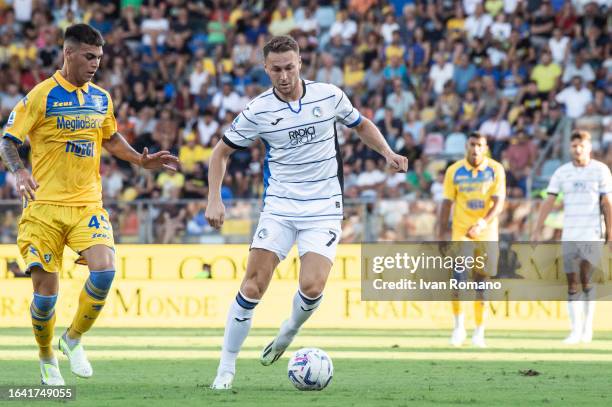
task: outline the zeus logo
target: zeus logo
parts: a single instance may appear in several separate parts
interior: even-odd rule
[[[94,157],[94,142],[87,140],[73,140],[71,141],[67,141],[66,146],[65,152],[74,154],[78,157]]]
[[[77,116],[71,119],[67,119],[63,116],[57,117],[56,128],[59,129],[65,129],[73,132],[77,130],[88,129],[96,129],[102,127],[103,119],[97,119],[86,116],[85,117]]]
[[[315,136],[315,126],[310,126],[310,127],[293,130],[288,132],[289,138],[290,138],[290,142],[291,146],[303,144],[309,142],[313,140]]]

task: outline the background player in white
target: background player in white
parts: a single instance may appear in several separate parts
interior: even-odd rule
[[[564,213],[562,234],[564,267],[568,283],[568,309],[571,325],[571,334],[563,341],[568,344],[574,344],[580,342],[591,342],[593,333],[594,301],[595,293],[590,284],[590,278],[593,268],[601,263],[601,242],[604,237],[601,219],[602,211],[605,219],[605,237],[608,242],[612,242],[612,174],[606,164],[590,158],[592,147],[590,134],[585,131],[575,131],[571,137],[571,149],[572,161],[561,166],[554,172],[548,187],[548,198],[542,203],[532,240],[540,240],[541,231],[545,220],[552,209],[558,194],[564,192]],[[583,296],[578,290],[579,278],[582,286]],[[570,242],[582,242],[574,245]]]
[[[301,61],[297,42],[289,36],[279,36],[271,39],[264,47],[264,67],[274,87],[256,97],[236,118],[212,154],[209,167],[209,192],[206,218],[213,227],[220,228],[224,220],[225,209],[220,196],[220,189],[229,156],[237,149],[246,148],[260,137],[267,149],[264,164],[264,206],[251,246],[246,273],[238,293],[230,308],[225,329],[221,358],[216,377],[211,387],[215,389],[230,389],[235,375],[235,362],[241,347],[249,332],[254,309],[266,290],[276,267],[296,241],[301,262],[298,291],[294,296],[292,314],[282,325],[277,336],[262,352],[261,363],[268,366],[280,357],[292,341],[299,329],[321,302],[323,290],[334,259],[340,234],[343,209],[342,194],[342,168],[335,126],[336,120],[356,130],[364,143],[382,155],[394,171],[407,171],[408,159],[394,153],[374,124],[354,109],[345,93],[334,85],[300,79]]]

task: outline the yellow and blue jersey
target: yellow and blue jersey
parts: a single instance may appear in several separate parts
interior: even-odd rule
[[[484,218],[493,205],[493,197],[505,199],[505,171],[501,164],[489,158],[485,159],[478,167],[472,167],[466,159],[459,160],[447,169],[444,180],[444,198],[454,202],[452,229],[453,240],[467,240],[466,234],[469,228],[478,222],[479,218]],[[496,217],[480,235],[476,240],[483,241],[498,241],[498,221]]]
[[[111,137],[117,130],[111,98],[107,91],[90,82],[78,88],[69,82],[57,71],[53,76],[40,83],[21,100],[11,113],[3,136],[11,139],[20,144],[29,136],[32,155],[32,170],[34,178],[40,186],[36,193],[37,202],[71,206],[78,206],[102,203],[102,191],[99,167],[103,140]]]

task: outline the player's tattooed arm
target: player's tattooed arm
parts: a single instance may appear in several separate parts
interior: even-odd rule
[[[31,200],[35,199],[34,191],[38,188],[38,184],[28,170],[25,168],[23,163],[19,156],[17,145],[7,137],[0,139],[0,156],[9,170],[15,175],[17,189],[21,197]]]
[[[14,174],[17,170],[25,168],[22,161],[19,156],[17,145],[12,141],[5,137],[0,139],[0,156],[7,167]]]
[[[142,154],[138,153],[125,139],[120,133],[115,132],[111,137],[103,142],[103,147],[114,156],[147,169],[160,169],[162,168],[167,170],[176,171],[176,167],[178,163],[178,158],[174,156],[168,151],[160,151],[150,155],[146,146]]]

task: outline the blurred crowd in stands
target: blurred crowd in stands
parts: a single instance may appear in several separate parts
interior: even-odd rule
[[[349,206],[345,228],[345,241],[371,227],[363,222],[363,210],[375,214],[377,237],[386,240],[407,239],[420,234],[436,221],[435,208],[441,197],[443,173],[449,162],[463,157],[467,133],[477,130],[488,136],[492,157],[502,162],[508,173],[506,228],[519,236],[531,211],[522,199],[532,195],[528,180],[549,174],[567,157],[567,136],[573,127],[590,131],[594,142],[594,156],[612,166],[612,50],[609,39],[612,20],[607,0],[438,0],[262,1],[176,0],[160,1],[0,0],[0,126],[4,126],[14,105],[40,81],[49,76],[62,65],[62,31],[71,24],[85,21],[101,31],[106,41],[102,63],[94,81],[112,94],[119,130],[135,149],[169,150],[181,158],[180,173],[144,171],[105,155],[101,165],[105,202],[121,201],[126,204],[114,204],[116,234],[142,236],[143,215],[153,224],[153,240],[163,242],[180,241],[182,236],[199,236],[210,232],[203,215],[207,193],[207,162],[216,143],[248,101],[271,85],[263,69],[262,46],[273,35],[290,34],[300,43],[303,78],[340,85],[361,113],[376,123],[392,148],[409,158],[408,174],[390,174],[379,155],[365,147],[351,129],[336,125],[343,158],[346,199],[367,202],[352,211]],[[250,204],[230,203],[237,199],[261,199],[264,145],[258,142],[249,149],[233,154],[221,192],[235,218],[253,212]],[[13,178],[0,163],[0,200],[16,199]],[[131,203],[145,198],[157,201],[156,210],[137,211]],[[0,217],[0,229],[9,229],[19,215],[11,212]],[[172,205],[177,198],[202,200],[185,205]],[[20,151],[25,162],[30,158],[27,142]]]

